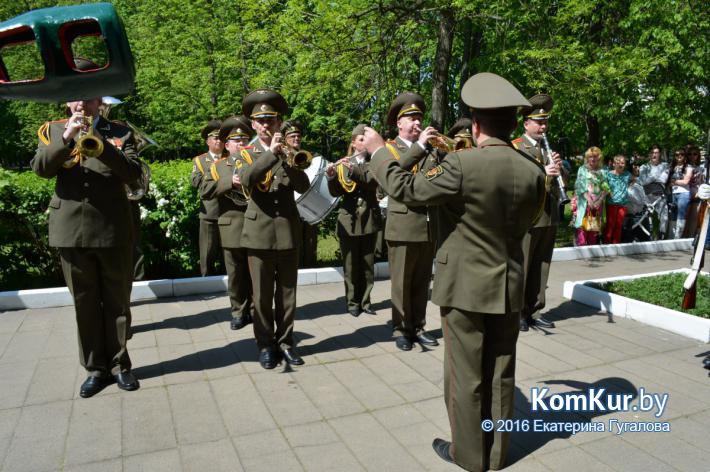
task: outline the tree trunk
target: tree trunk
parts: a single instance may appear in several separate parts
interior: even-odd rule
[[[589,113],[585,116],[587,135],[587,147],[598,146],[596,147],[601,147],[600,127],[597,118]]]
[[[459,94],[458,99],[459,103],[460,117],[470,117],[470,111],[467,105],[463,103],[460,98],[460,91],[468,78],[475,74],[476,70],[474,66],[474,60],[480,55],[482,40],[482,33],[480,29],[474,29],[473,20],[467,19],[465,21],[463,35],[463,55],[461,63],[459,86],[458,87]],[[454,120],[458,118],[454,116]]]
[[[447,94],[448,84],[449,68],[451,57],[453,34],[455,23],[454,11],[450,9],[443,9],[441,12],[441,20],[439,26],[437,48],[434,63],[432,82],[432,119],[431,126],[442,132],[446,119],[446,114],[448,107],[448,99]]]

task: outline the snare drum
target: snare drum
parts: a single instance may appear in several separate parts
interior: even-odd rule
[[[298,210],[302,219],[310,225],[314,225],[325,219],[328,215],[338,204],[340,197],[333,197],[328,190],[328,182],[325,170],[329,163],[321,156],[314,156],[309,167],[303,171],[308,175],[311,187],[302,194],[295,192],[294,193]]]

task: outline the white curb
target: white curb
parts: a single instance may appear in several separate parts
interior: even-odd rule
[[[587,283],[601,283],[613,281],[628,280],[680,272],[688,274],[688,269],[676,270],[628,276],[580,281],[565,281],[563,288],[563,297],[611,314],[615,316],[631,319],[678,334],[707,343],[710,342],[710,319],[703,318],[614,294],[588,286]]]
[[[130,301],[149,300],[160,298],[173,297],[211,293],[224,293],[227,289],[227,276],[211,276],[176,279],[168,279],[134,282]],[[566,261],[596,257],[606,257],[646,253],[655,253],[691,249],[693,239],[672,240],[597,246],[591,246],[554,249],[552,261]],[[67,287],[51,288],[0,292],[0,311],[17,309],[57,307],[72,305],[73,301]],[[331,268],[300,269],[298,273],[298,285],[310,285],[328,283],[343,283],[343,267],[329,267]],[[375,279],[388,279],[390,275],[388,262],[375,263]]]
[[[683,239],[629,243],[608,245],[585,246],[564,248],[556,248],[553,253],[552,261],[565,261],[597,257],[609,257],[623,255],[666,252],[691,249],[693,244],[693,238]]]

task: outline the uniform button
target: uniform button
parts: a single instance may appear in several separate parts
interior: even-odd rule
[[[89,187],[89,183],[87,182],[85,182],[84,185],[84,187]]]
[[[277,204],[278,204],[278,199],[274,199],[274,203]]]
[[[84,168],[84,173],[87,174],[88,174],[89,170],[86,168]]]
[[[279,216],[279,212],[277,210],[275,213],[275,216]]]

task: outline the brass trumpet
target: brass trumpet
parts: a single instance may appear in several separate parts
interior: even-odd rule
[[[281,142],[281,152],[280,152],[282,159],[290,166],[302,170],[307,169],[311,164],[313,157],[310,152],[303,150],[299,150],[291,146],[285,142]],[[271,132],[267,131],[268,136],[272,136]]]
[[[431,146],[443,152],[448,153],[464,149],[468,147],[472,147],[472,143],[469,144],[466,139],[455,140],[441,133],[437,132],[435,136],[431,138],[427,141]]]
[[[93,116],[85,117],[84,115],[83,120],[83,125],[89,129],[80,133],[75,146],[80,155],[86,158],[95,158],[99,156],[103,153],[104,147],[103,141],[94,134],[93,120]]]

